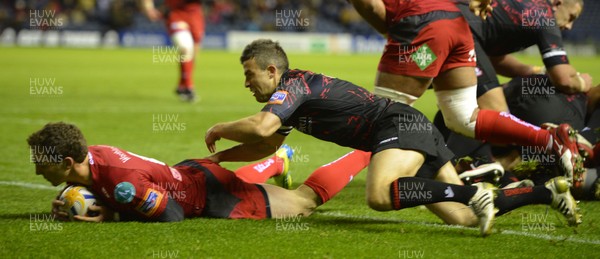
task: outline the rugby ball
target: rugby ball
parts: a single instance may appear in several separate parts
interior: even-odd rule
[[[86,188],[82,186],[76,186],[74,185],[66,187],[58,198],[65,203],[60,209],[68,213],[70,220],[73,220],[73,215],[90,216],[95,216],[99,213],[96,212],[92,213],[88,213],[88,209],[90,205],[95,205],[96,201],[95,196]]]

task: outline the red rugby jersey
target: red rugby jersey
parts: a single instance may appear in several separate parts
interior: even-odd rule
[[[88,150],[90,169],[93,182],[91,188],[97,199],[114,210],[137,218],[154,219],[161,215],[165,209],[168,197],[176,201],[183,209],[186,217],[200,214],[204,205],[204,190],[199,186],[204,186],[204,176],[200,174],[192,174],[175,169],[158,160],[141,156],[115,147],[99,145],[100,146],[90,146]]]

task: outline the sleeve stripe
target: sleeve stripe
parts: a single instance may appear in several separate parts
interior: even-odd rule
[[[290,134],[293,129],[293,127],[291,126],[281,126],[276,132],[282,135],[286,136]]]
[[[565,56],[567,55],[566,51],[562,50],[553,50],[544,54],[543,54],[542,58],[544,59],[556,56]]]

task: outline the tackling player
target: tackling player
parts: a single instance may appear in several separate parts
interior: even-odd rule
[[[573,175],[582,171],[582,160],[578,153],[572,129],[568,125],[554,129],[546,130],[522,121],[508,113],[506,107],[479,107],[477,98],[476,55],[473,39],[467,22],[453,0],[430,0],[408,1],[382,0],[351,0],[352,3],[360,14],[375,28],[380,32],[387,35],[388,40],[381,58],[376,76],[374,94],[412,105],[432,83],[445,122],[449,129],[464,136],[497,144],[517,144],[542,148],[555,152],[560,159],[561,168],[568,180],[572,181]],[[473,1],[486,11],[479,14],[484,16],[490,10],[485,8],[490,1],[478,1]]]
[[[194,88],[193,78],[195,57],[205,31],[204,15],[200,0],[166,0],[165,3],[168,9],[164,14],[155,8],[153,0],[141,0],[143,12],[152,21],[162,20],[164,15],[166,18],[165,23],[173,45],[176,46],[180,53],[180,77],[178,85],[176,89],[176,93],[182,101],[192,102],[196,101],[197,97]]]
[[[575,202],[569,192],[567,180],[561,177],[552,179],[544,186],[530,187],[510,192],[495,192],[481,183],[474,186],[463,186],[449,160],[454,156],[446,147],[440,134],[424,115],[410,106],[373,95],[365,89],[343,80],[303,70],[289,69],[286,52],[277,43],[270,40],[258,39],[246,46],[240,59],[244,69],[245,84],[258,102],[266,104],[260,113],[235,121],[216,124],[206,132],[205,141],[210,152],[216,152],[216,142],[222,138],[240,142],[238,146],[218,152],[210,157],[215,161],[234,161],[259,159],[272,153],[272,147],[280,145],[293,128],[322,140],[372,153],[367,178],[367,202],[371,208],[380,211],[398,210],[423,205],[447,223],[469,226],[479,224],[482,235],[490,234],[497,207],[499,215],[521,206],[534,203],[551,204],[565,215],[570,223],[576,226],[580,221]],[[348,161],[348,167],[354,162]]]
[[[286,149],[280,149],[275,156],[268,161],[242,168],[243,179],[252,183],[244,182],[232,172],[207,159],[193,159],[185,160],[171,167],[160,161],[142,156],[111,146],[87,146],[84,136],[75,125],[60,122],[47,124],[40,130],[32,134],[27,140],[36,163],[36,174],[41,175],[55,186],[65,182],[87,186],[103,205],[98,207],[92,206],[92,210],[100,211],[100,216],[88,217],[75,216],[77,220],[92,221],[129,220],[171,222],[196,217],[239,218],[260,219],[296,215],[308,216],[321,204],[327,201],[340,191],[346,184],[368,164],[369,152],[351,152],[337,160],[316,170],[306,181],[295,190],[287,190],[280,187],[261,183],[268,178],[286,171],[288,155]],[[56,199],[53,203],[53,213],[60,218],[65,218],[66,212],[59,212],[58,207],[64,204]],[[351,159],[352,165],[346,162],[344,168],[340,168],[340,163]],[[48,162],[52,156],[60,158]],[[286,161],[283,165],[278,159]]]

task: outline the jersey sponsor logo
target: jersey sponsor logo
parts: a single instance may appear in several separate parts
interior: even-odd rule
[[[120,203],[128,203],[132,201],[135,195],[136,191],[134,185],[129,182],[120,182],[115,186],[114,193],[115,200]]]
[[[412,59],[420,69],[422,71],[424,70],[432,64],[437,58],[437,57],[429,47],[427,44],[423,44],[418,48],[416,52],[414,52],[411,56]]]
[[[286,91],[277,91],[271,96],[268,102],[268,104],[278,104],[278,105],[283,103],[288,94],[288,92]]]
[[[144,214],[149,217],[153,215],[154,213],[158,208],[159,207],[164,195],[158,191],[151,188],[148,188],[145,193],[144,197],[136,209]]]
[[[174,179],[179,180],[177,181],[182,181],[182,177],[179,171],[174,168],[169,167],[169,168]]]

